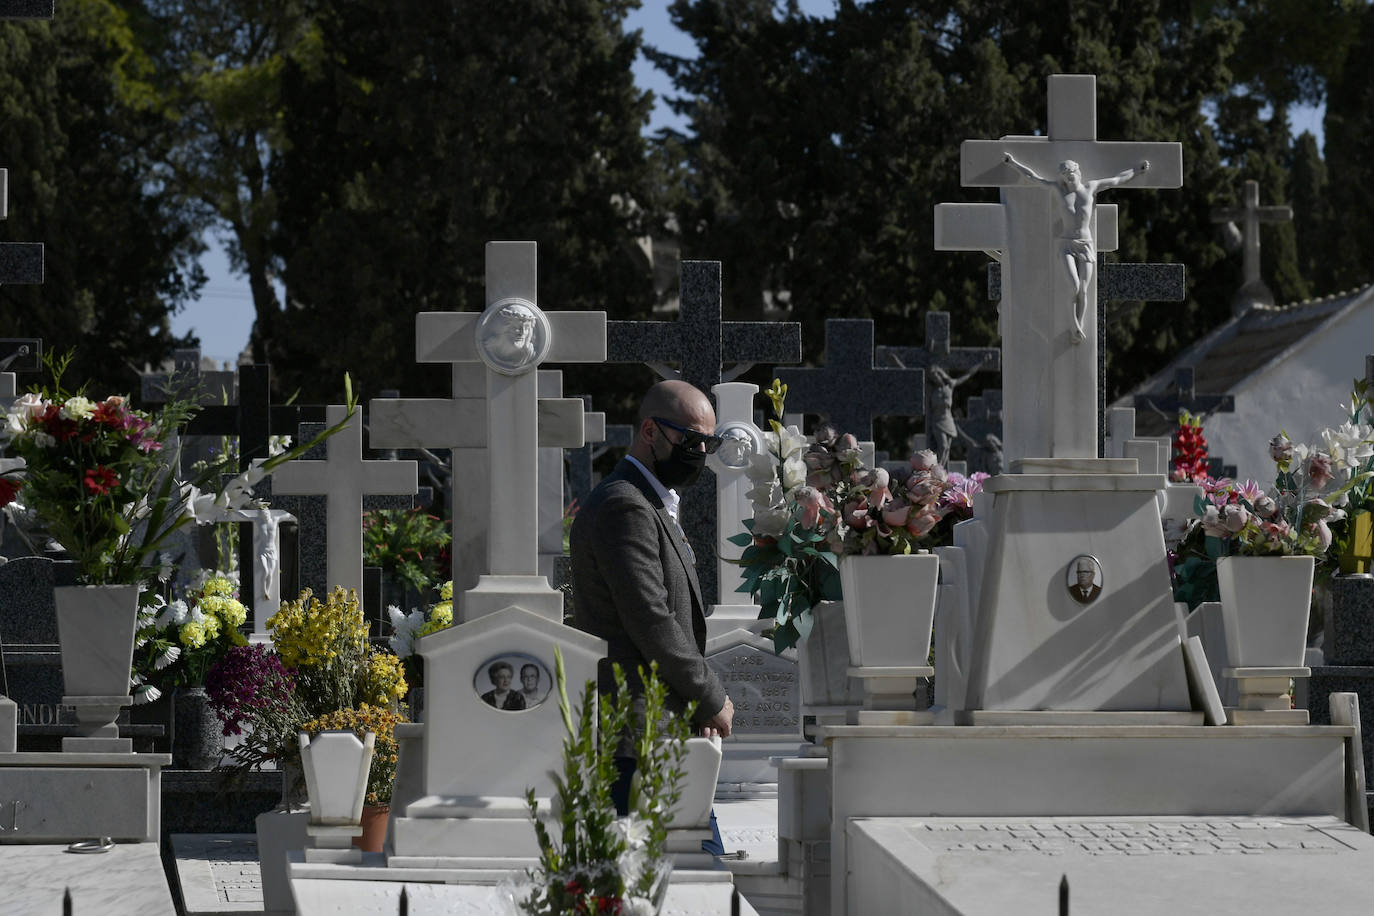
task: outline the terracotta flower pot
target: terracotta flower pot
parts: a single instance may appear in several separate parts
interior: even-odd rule
[[[352,845],[366,852],[381,852],[385,841],[389,819],[390,805],[365,805],[362,810],[361,821],[363,833],[352,839]]]

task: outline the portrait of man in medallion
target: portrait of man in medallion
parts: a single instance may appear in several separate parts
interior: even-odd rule
[[[1076,601],[1082,604],[1087,604],[1098,598],[1102,589],[1102,571],[1099,563],[1093,556],[1081,555],[1068,567],[1067,585],[1070,596]]]

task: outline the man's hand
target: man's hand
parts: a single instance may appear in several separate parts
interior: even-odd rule
[[[718,736],[722,738],[730,737],[734,710],[733,704],[727,696],[721,710],[702,727],[702,737],[713,737]]]

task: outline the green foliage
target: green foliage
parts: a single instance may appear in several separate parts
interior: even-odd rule
[[[4,241],[45,242],[45,281],[41,286],[0,285],[0,337],[42,337],[49,348],[60,351],[76,348],[71,374],[106,392],[137,389],[137,372],[146,363],[160,363],[180,341],[171,335],[168,319],[205,281],[194,260],[202,249],[198,224],[169,201],[157,163],[170,141],[169,124],[133,102],[147,62],[123,5],[109,0],[72,0],[58,4],[53,22],[5,22],[0,29],[0,166],[9,172],[9,218],[2,223]]]
[[[750,593],[759,601],[759,619],[774,619],[772,634],[775,650],[779,653],[805,639],[813,627],[815,608],[820,601],[842,599],[837,557],[826,543],[826,534],[821,530],[803,528],[797,518],[791,517],[783,533],[775,539],[753,537],[754,519],[743,520],[748,531],[727,538],[731,543],[746,548],[738,562],[743,568],[743,582],[735,591]]]
[[[440,560],[451,541],[451,536],[443,520],[417,508],[405,510],[377,510],[363,513],[363,548],[365,565],[380,567],[387,579],[401,582],[421,593],[442,575]]]
[[[644,686],[644,718],[642,723],[632,711],[633,700],[622,670],[615,665],[616,697],[598,699],[595,681],[587,682],[575,717],[570,701],[561,651],[555,647],[555,680],[565,732],[562,774],[553,775],[557,793],[552,832],[532,788],[526,796],[541,852],[532,890],[519,904],[532,916],[618,912],[620,903],[634,897],[651,898],[659,875],[656,866],[665,858],[668,820],[681,792],[682,763],[694,702],[681,717],[666,714],[667,687],[656,676],[657,665],[639,673]],[[610,790],[617,777],[615,754],[622,735],[632,729],[636,737],[637,770],[631,789],[628,818],[617,818]]]
[[[396,387],[415,395],[451,393],[449,372],[414,363],[414,313],[426,310],[480,310],[484,304],[484,244],[491,239],[530,239],[539,242],[539,297],[551,309],[604,309],[617,317],[648,317],[655,297],[650,267],[634,240],[647,234],[658,186],[641,134],[650,98],[634,86],[631,70],[639,39],[622,28],[631,0],[514,3],[486,0],[458,5],[427,0],[360,0],[316,5],[313,12],[322,50],[316,66],[289,61],[281,79],[286,150],[269,171],[278,202],[279,231],[272,240],[291,299],[268,351],[282,384],[317,397],[320,367],[343,366],[364,370],[360,385]],[[644,385],[602,383],[603,392],[640,390]],[[626,370],[596,369],[593,378],[625,378]]]

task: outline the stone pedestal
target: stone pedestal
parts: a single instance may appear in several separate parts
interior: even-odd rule
[[[0,753],[14,753],[17,746],[17,717],[18,707],[14,702],[6,697],[0,696]]]
[[[132,696],[63,696],[62,704],[73,707],[77,723],[77,736],[62,738],[62,751],[72,753],[132,753],[132,738],[119,738],[119,728],[116,723],[121,707],[132,705]]]
[[[121,753],[0,753],[0,843],[67,843],[104,836],[126,842],[157,842],[160,830],[160,769],[170,764],[170,755]]]
[[[1310,677],[1311,669],[1303,667],[1293,668],[1237,668],[1227,667],[1222,670],[1223,677],[1234,679],[1239,700],[1237,706],[1226,708],[1227,723],[1231,725],[1308,725],[1308,710],[1292,708],[1290,693],[1291,679]]]

